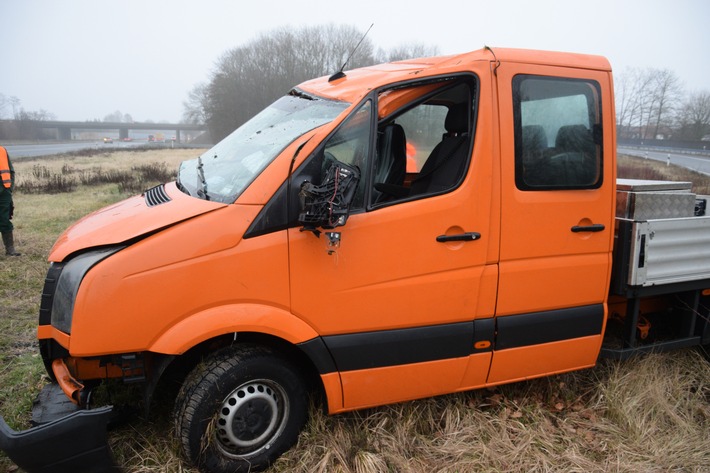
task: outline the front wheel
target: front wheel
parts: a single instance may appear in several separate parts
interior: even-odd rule
[[[265,347],[250,345],[236,345],[215,353],[189,375],[178,395],[175,408],[175,430],[187,457],[205,473],[243,472],[263,470],[295,443],[306,418],[307,398],[302,378],[296,368],[287,360]]]

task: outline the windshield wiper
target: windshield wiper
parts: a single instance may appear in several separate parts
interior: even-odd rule
[[[201,197],[208,201],[210,200],[209,196],[207,192],[207,183],[205,177],[201,156],[197,157],[198,166],[197,164],[198,187],[197,193],[199,198]]]

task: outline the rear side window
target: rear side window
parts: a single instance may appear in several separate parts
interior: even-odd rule
[[[591,189],[600,187],[602,183],[602,135],[599,85],[596,81],[524,75],[513,78],[516,176],[516,186],[522,190],[552,190]]]

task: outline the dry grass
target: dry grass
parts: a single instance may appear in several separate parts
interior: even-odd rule
[[[674,354],[656,355],[623,363],[606,362],[592,370],[514,384],[498,388],[429,399],[328,418],[322,415],[315,416],[295,449],[287,453],[274,467],[273,471],[374,473],[385,471],[408,472],[530,471],[593,472],[710,471],[710,365],[695,352],[685,351]]]
[[[67,167],[79,170],[85,170],[97,168],[102,168],[108,170],[129,170],[135,166],[154,162],[165,163],[176,170],[180,163],[185,160],[197,157],[203,151],[194,149],[156,149],[145,151],[126,151],[96,152],[92,154],[82,153],[74,155],[70,154],[46,157],[30,158],[24,158],[13,162],[17,175],[19,185],[26,179],[31,179],[32,174],[31,170],[35,165],[39,164],[55,172],[61,172],[63,167]]]
[[[630,156],[622,155],[618,157],[618,164],[617,169],[619,178],[647,179],[648,180],[667,180],[684,181],[693,183],[693,191],[697,194],[710,195],[710,177],[692,170],[675,166],[668,166],[663,162],[650,159],[646,159]]]
[[[270,472],[495,472],[553,471],[558,472],[710,472],[710,364],[692,349],[620,362],[602,362],[594,369],[503,386],[329,417],[316,408],[297,445],[276,462]],[[27,428],[31,400],[46,381],[36,347],[35,334],[40,292],[47,267],[46,256],[55,239],[71,222],[95,209],[124,198],[115,185],[79,186],[74,193],[50,195],[21,194],[15,195],[18,249],[23,252],[22,258],[0,258],[0,412],[14,428]],[[196,472],[182,462],[169,418],[173,400],[168,393],[160,393],[150,422],[136,416],[110,433],[110,443],[116,457],[128,472]],[[131,166],[148,162],[167,162],[170,168],[198,153],[194,150],[166,150],[147,153],[119,152],[94,157],[41,160],[42,164],[60,169],[69,162],[75,168],[88,167]],[[15,471],[11,462],[0,453],[0,472]],[[20,177],[37,162],[21,161],[16,167]]]

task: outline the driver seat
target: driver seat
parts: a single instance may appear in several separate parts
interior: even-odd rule
[[[449,109],[445,121],[445,127],[446,131],[440,143],[435,146],[422,168],[419,174],[411,184],[410,195],[435,193],[452,188],[459,180],[463,174],[469,151],[469,108],[465,102],[453,106]]]

